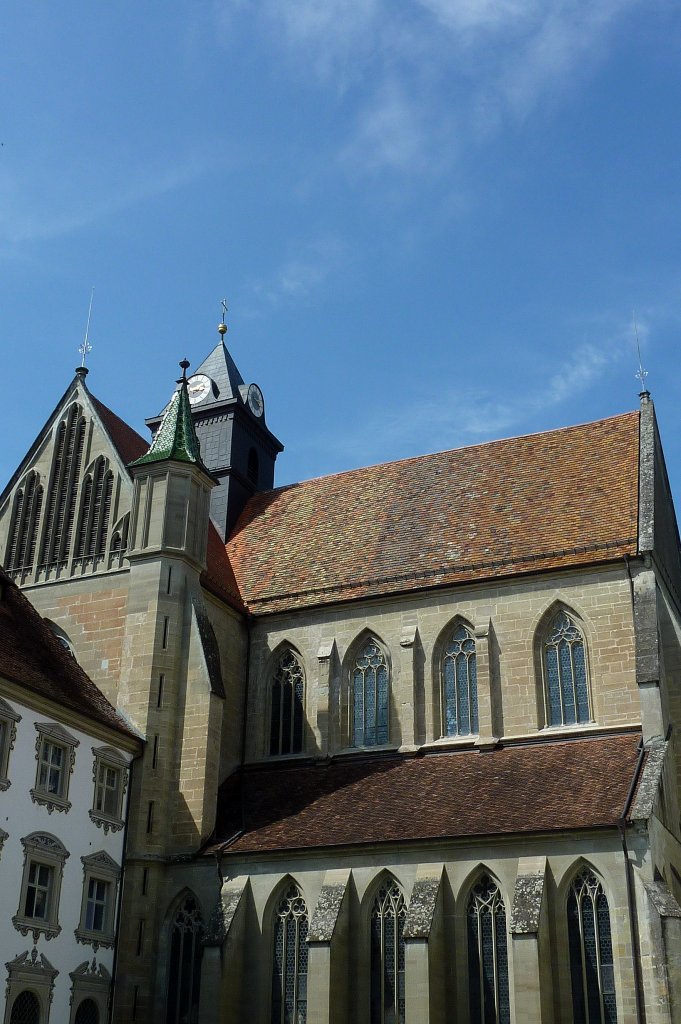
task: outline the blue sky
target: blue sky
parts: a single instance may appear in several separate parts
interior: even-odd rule
[[[138,429],[166,403],[183,355],[196,366],[215,344],[221,298],[229,299],[229,347],[246,380],[258,381],[265,395],[267,423],[287,446],[279,464],[278,483],[365,464],[598,418],[637,407],[632,309],[636,310],[644,362],[659,417],[672,484],[681,498],[681,404],[678,397],[681,309],[681,6],[673,0],[146,0],[107,3],[4,0],[0,31],[0,342],[6,376],[0,478],[7,480],[73,374],[94,284],[89,383],[93,392]]]

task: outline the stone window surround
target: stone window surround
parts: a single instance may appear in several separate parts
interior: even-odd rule
[[[595,723],[594,708],[594,700],[591,685],[590,646],[587,626],[582,616],[569,604],[561,600],[555,600],[543,613],[534,633],[535,657],[535,671],[540,688],[540,702],[539,717],[544,720],[538,723],[540,731],[566,731],[570,732],[587,727]],[[583,650],[589,717],[582,722],[550,724],[548,680],[545,651],[546,640],[557,617],[562,612],[569,618],[581,635]]]
[[[11,784],[9,777],[9,758],[16,739],[17,724],[22,718],[4,699],[0,697],[0,722],[4,727],[4,734],[0,743],[0,792],[7,790]]]
[[[36,832],[20,839],[24,849],[24,861],[18,909],[17,913],[12,919],[15,928],[24,935],[31,933],[36,943],[41,933],[49,940],[60,934],[61,928],[58,922],[59,903],[64,863],[70,855],[58,838],[48,833]],[[52,878],[50,887],[48,915],[45,920],[26,916],[25,911],[29,874],[31,864],[43,865],[52,869]]]
[[[69,1020],[70,1024],[74,1024],[80,1005],[87,999],[93,1000],[99,1008],[100,1022],[106,1021],[108,999],[111,977],[105,966],[94,959],[90,961],[85,961],[69,974],[72,984],[70,1003],[71,1009]]]
[[[93,766],[93,804],[89,814],[90,820],[107,834],[110,830],[115,833],[124,827],[123,800],[127,788],[129,763],[117,749],[109,746],[96,748],[92,747],[92,752],[94,757]],[[100,766],[115,770],[118,774],[118,785],[117,794],[118,814],[112,815],[96,808],[98,781]]]
[[[5,1022],[10,1022],[13,1004],[23,991],[30,990],[36,997],[40,1006],[41,1016],[41,1024],[48,1024],[55,980],[58,972],[43,954],[39,954],[35,945],[29,954],[28,950],[6,964],[8,975],[5,992],[6,998]]]
[[[112,948],[115,938],[115,924],[116,894],[121,872],[120,866],[103,850],[93,854],[81,857],[83,868],[83,884],[80,919],[79,924],[74,933],[78,943],[91,944],[95,953],[99,947]],[[89,883],[92,879],[106,883],[107,887],[104,927],[100,932],[86,928]]]
[[[68,798],[68,793],[70,777],[73,772],[75,763],[75,750],[80,741],[72,735],[60,724],[52,722],[43,723],[35,722],[35,727],[38,734],[36,741],[36,756],[37,766],[35,787],[30,790],[33,802],[46,806],[50,814],[55,810],[67,812],[72,806]],[[62,781],[62,793],[51,793],[39,784],[41,757],[44,741],[48,741],[63,748],[65,752]]]

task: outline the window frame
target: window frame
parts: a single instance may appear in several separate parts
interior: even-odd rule
[[[106,967],[94,959],[85,961],[69,974],[71,981],[71,1013],[69,1018],[70,1024],[74,1024],[80,1005],[89,997],[98,1007],[100,1015],[100,1024],[104,1024],[107,1019],[107,1008],[111,977]]]
[[[109,831],[116,832],[124,828],[124,797],[127,789],[129,762],[117,749],[109,746],[91,748],[94,760],[92,773],[93,781],[93,789],[92,806],[89,812],[90,819],[98,828],[102,828],[106,836]],[[117,773],[118,782],[116,790],[116,813],[112,814],[103,809],[97,809],[97,800],[100,783],[99,777],[102,770],[109,770]]]
[[[309,966],[309,950],[307,944],[311,914],[301,887],[294,879],[289,878],[287,884],[279,890],[278,896],[272,907],[270,953],[271,960],[270,979],[270,1024],[281,1024],[288,1018],[286,1000],[288,973],[288,923],[293,920],[294,926],[295,947],[293,951],[293,1019],[298,1020],[302,1003],[305,1007],[305,1019],[307,1019]],[[279,927],[282,927],[282,967],[277,972],[276,947]],[[301,950],[304,950],[306,971],[300,971]],[[298,901],[302,903],[304,909],[300,911],[295,906]],[[275,1001],[275,987],[280,998]],[[304,982],[301,987],[301,981],[304,977]]]
[[[17,724],[22,720],[22,716],[15,711],[7,701],[0,697],[0,724],[2,731],[0,738],[0,792],[6,791],[11,785],[11,780],[9,776],[9,766],[10,756],[15,744],[17,732]]]
[[[6,964],[8,974],[5,992],[6,998],[5,1021],[10,1022],[15,1002],[23,992],[28,990],[36,997],[39,1007],[39,1020],[41,1024],[47,1021],[52,1000],[55,979],[59,972],[41,952],[34,946],[32,950],[23,952]]]
[[[35,785],[30,791],[33,802],[46,806],[50,815],[55,809],[61,812],[68,812],[72,805],[68,798],[71,777],[75,764],[75,749],[81,742],[59,724],[51,722],[35,722],[35,728],[38,733],[35,746],[37,766]],[[50,792],[40,781],[41,769],[44,762],[42,755],[44,745],[49,743],[53,748],[61,748],[64,753],[63,763],[61,767],[61,784],[59,793]]]
[[[560,603],[550,608],[542,618],[538,633],[538,653],[541,675],[544,728],[551,729],[570,729],[579,728],[594,722],[593,698],[591,691],[591,677],[589,651],[586,631],[582,618],[568,607]],[[555,630],[558,619],[563,614],[580,635],[583,655],[587,706],[587,718],[578,719],[578,710],[575,678],[573,669],[570,684],[573,688],[575,699],[575,722],[565,722],[565,712],[564,689],[559,678],[560,722],[552,722],[551,702],[549,688],[547,656],[548,642]]]
[[[117,893],[122,868],[103,850],[93,854],[81,857],[83,868],[83,880],[80,919],[79,924],[74,933],[78,943],[91,944],[95,953],[100,947],[111,948],[115,940]],[[87,926],[87,919],[90,900],[89,890],[91,882],[100,883],[106,885],[103,928],[98,930]]]
[[[42,933],[48,940],[59,935],[62,930],[58,920],[59,905],[64,865],[70,855],[59,839],[50,833],[36,832],[20,839],[24,850],[24,861],[18,909],[12,920],[15,928],[25,936],[31,933],[35,943]],[[48,911],[45,919],[27,915],[25,911],[28,892],[30,872],[33,865],[47,867],[52,872],[48,898]]]
[[[467,1006],[471,1024],[482,1024],[486,1019],[486,990],[483,979],[485,968],[482,927],[482,916],[489,910],[492,926],[493,993],[494,1003],[493,1010],[498,1024],[510,1024],[513,1004],[511,946],[510,940],[508,906],[499,880],[489,870],[482,870],[467,887],[465,901],[463,905],[465,926],[466,984]],[[503,928],[505,972],[505,984],[507,988],[507,1005],[501,1007],[500,985],[501,977],[497,924],[499,916],[503,916]],[[474,970],[472,946],[477,947],[476,954],[479,958],[477,980]],[[474,1015],[475,1005],[479,1001],[480,1018]],[[472,922],[475,916],[478,931],[474,930]],[[481,892],[484,885],[488,893]]]
[[[367,748],[380,749],[391,745],[391,734],[392,730],[391,709],[392,668],[388,650],[376,633],[365,631],[351,647],[347,664],[348,708],[348,741],[351,748],[362,750]],[[366,676],[363,676],[363,691],[362,714],[363,719],[362,742],[358,742],[355,717],[356,707],[356,698],[355,677],[356,671],[360,668],[357,664],[363,653],[371,645],[375,646],[382,657],[386,675],[386,738],[380,741],[378,736],[379,726],[378,678],[376,678],[376,699],[374,732],[376,736],[376,742],[367,742],[366,691]]]
[[[267,700],[269,714],[267,718],[266,753],[268,757],[282,757],[299,756],[305,753],[306,745],[306,710],[305,706],[307,691],[304,661],[298,650],[291,645],[285,644],[277,649],[269,663]],[[284,736],[285,710],[284,704],[285,688],[282,684],[287,675],[286,669],[282,668],[284,659],[290,655],[297,664],[302,685],[302,696],[298,701],[295,690],[295,684],[291,684],[290,703],[290,750],[282,751]],[[275,712],[274,689],[279,682],[280,694],[278,718],[278,750],[272,751],[272,744]],[[296,715],[300,715],[300,748],[295,750],[296,726]]]
[[[404,935],[408,906],[403,887],[393,874],[387,872],[382,874],[371,890],[371,898],[368,903],[369,1003],[368,1019],[374,1024],[384,1024],[386,1013],[392,1010],[395,1022],[406,1019],[406,948]],[[387,1007],[385,1000],[386,952],[385,922],[392,918],[394,930],[393,940],[395,957],[393,963],[394,992],[395,1002],[393,1007]],[[373,923],[376,919],[381,922],[380,937],[377,949],[373,935]],[[392,913],[385,913],[385,907],[389,902]],[[400,1011],[400,1003],[404,1003],[404,1016]],[[380,983],[380,992],[375,990]]]
[[[457,617],[451,622],[438,641],[439,653],[440,717],[440,735],[442,739],[455,740],[471,740],[478,736],[480,731],[479,716],[479,694],[477,674],[477,639],[474,628],[462,618]],[[454,670],[454,699],[457,712],[456,719],[457,730],[452,733],[448,732],[447,718],[448,714],[448,703],[446,693],[445,667],[448,660],[452,661],[455,667],[459,654],[467,654],[463,649],[463,644],[469,641],[473,643],[472,656],[466,657],[469,707],[468,716],[469,730],[465,732],[460,729],[460,720],[458,700],[458,690],[456,684],[456,666]],[[449,647],[456,642],[462,647],[455,657],[450,654]],[[462,638],[455,637],[459,630],[465,631],[466,636]],[[470,667],[471,659],[474,666],[472,673]],[[473,694],[474,701],[470,700]]]
[[[605,1018],[605,998],[611,994],[614,1007],[615,1020],[619,1018],[618,993],[616,980],[614,931],[612,907],[602,878],[589,862],[582,862],[569,878],[564,902],[567,945],[567,969],[573,1014],[577,1012],[575,1004],[575,988],[580,989],[584,1019],[593,1024],[602,1024]],[[600,1012],[597,1019],[593,1019],[590,1005],[591,997],[586,959],[583,905],[585,900],[590,901],[592,909],[596,963],[595,978],[597,989],[596,994]],[[607,936],[603,930],[598,905],[599,897],[603,898],[607,912]],[[574,899],[578,922],[571,921],[571,903]],[[580,962],[576,965],[573,958],[574,952],[579,952]],[[606,962],[603,957],[609,945],[610,960]],[[612,989],[606,990],[606,980],[609,976]],[[578,950],[572,947],[576,941]]]

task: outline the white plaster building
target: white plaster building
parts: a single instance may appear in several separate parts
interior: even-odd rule
[[[143,744],[77,665],[64,637],[45,623],[7,575],[0,571],[0,961],[7,970],[1,996],[2,1024],[103,1024],[108,1018],[123,857],[129,764]]]

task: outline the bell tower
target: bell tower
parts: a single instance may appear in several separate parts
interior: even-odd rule
[[[264,397],[257,383],[246,384],[224,342],[227,326],[223,321],[218,327],[220,341],[187,382],[194,426],[200,446],[202,462],[217,482],[210,496],[210,514],[223,540],[227,539],[247,501],[256,492],[274,487],[274,467],[277,456],[284,447],[266,425]],[[164,413],[146,420],[147,425],[156,433]]]

